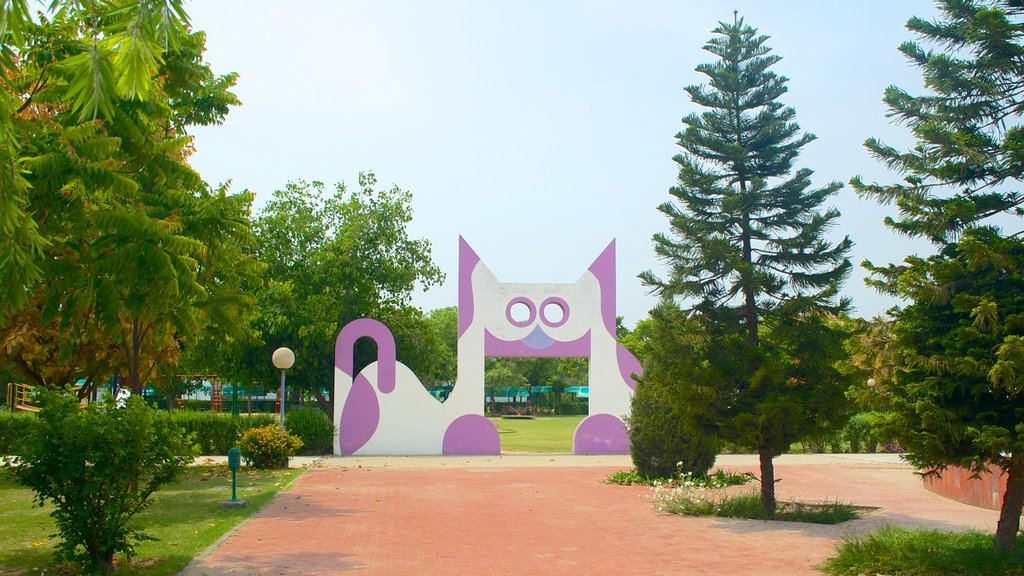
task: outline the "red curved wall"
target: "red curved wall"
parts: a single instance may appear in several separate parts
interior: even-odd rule
[[[1000,468],[992,467],[991,472],[981,474],[979,478],[970,478],[971,474],[968,470],[957,467],[950,467],[942,472],[941,478],[931,477],[924,478],[924,487],[937,494],[968,504],[980,507],[997,510],[1001,508],[1003,494],[1006,488],[1006,476]]]

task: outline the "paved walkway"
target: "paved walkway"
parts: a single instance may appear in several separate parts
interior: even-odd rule
[[[679,516],[659,513],[652,504],[650,488],[608,485],[601,482],[608,473],[631,466],[627,457],[522,456],[495,457],[375,458],[329,458],[314,464],[295,484],[184,572],[188,575],[322,575],[352,572],[370,575],[694,574],[701,575],[818,574],[812,567],[828,556],[834,545],[846,536],[864,533],[881,523],[909,526],[931,525],[945,530],[994,529],[998,513],[950,501],[924,490],[910,467],[891,455],[795,455],[776,458],[777,492],[780,499],[835,500],[882,508],[862,519],[837,526]],[[756,471],[756,456],[724,455],[716,465],[732,470]]]

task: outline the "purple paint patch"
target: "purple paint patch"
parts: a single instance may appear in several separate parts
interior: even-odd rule
[[[556,341],[544,348],[540,349],[532,348],[521,340],[509,341],[498,338],[485,329],[484,340],[484,352],[486,356],[497,357],[521,357],[528,358],[551,357],[591,357],[591,340],[589,331],[576,340],[565,342]]]
[[[597,279],[600,287],[601,309],[603,320],[608,333],[614,337],[616,333],[616,305],[615,262],[615,239],[606,248],[597,258],[588,269]]]
[[[630,446],[625,427],[620,419],[610,414],[596,414],[585,418],[576,428],[573,441],[573,449],[575,454],[628,454]]]
[[[394,337],[388,328],[379,321],[368,318],[362,318],[349,323],[340,331],[336,341],[336,366],[347,375],[352,377],[354,368],[354,343],[361,338],[368,337],[375,341],[378,350],[377,387],[383,393],[389,393],[394,390],[396,383],[396,351]]]
[[[471,324],[474,316],[472,277],[473,272],[480,259],[461,235],[459,241],[459,276],[458,299],[458,336],[461,337]]]
[[[454,420],[448,427],[444,434],[442,452],[445,455],[500,455],[500,441],[498,433],[494,425],[485,417],[475,414],[466,414]]]
[[[540,326],[536,326],[532,332],[521,340],[524,345],[532,349],[539,350],[547,348],[557,342],[552,337],[545,333]]]
[[[631,389],[635,390],[636,382],[631,375],[642,375],[642,369],[641,365],[634,355],[621,344],[617,344],[617,361],[622,378]]]
[[[351,455],[368,442],[375,432],[378,426],[380,417],[380,409],[375,392],[372,386],[361,373],[355,379],[343,407],[338,431],[341,455]]]

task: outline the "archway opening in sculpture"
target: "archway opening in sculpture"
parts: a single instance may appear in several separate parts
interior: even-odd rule
[[[584,357],[486,357],[484,411],[498,429],[502,453],[571,453],[575,428],[589,412],[589,359]]]

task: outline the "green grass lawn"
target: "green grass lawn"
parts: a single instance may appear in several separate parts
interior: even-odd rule
[[[230,498],[230,473],[226,466],[204,466],[190,469],[185,479],[177,484],[166,486],[155,494],[152,506],[136,516],[137,524],[158,541],[141,542],[136,548],[137,555],[129,566],[123,566],[123,556],[116,557],[119,574],[172,575],[182,570],[187,563],[231,529],[266,503],[301,473],[299,469],[267,471],[240,470],[238,476],[238,498],[246,500],[249,504],[243,508],[221,509],[219,503]],[[38,575],[51,568],[55,539],[49,537],[57,531],[49,515],[50,507],[40,508],[32,506],[32,492],[14,483],[5,471],[0,468],[0,576],[29,574]],[[62,566],[56,573],[75,574]]]
[[[1019,536],[1012,554],[999,554],[994,551],[994,534],[977,532],[952,533],[924,528],[909,530],[894,526],[881,526],[873,532],[861,537],[846,539],[835,548],[834,555],[816,568],[829,576],[851,576],[883,574],[891,576],[930,576],[943,574],[981,576],[1024,576],[1024,537]]]
[[[499,431],[502,453],[572,453],[573,449],[572,444],[574,431],[584,415],[574,415],[572,416],[543,416],[530,419],[516,419],[490,418]]]

